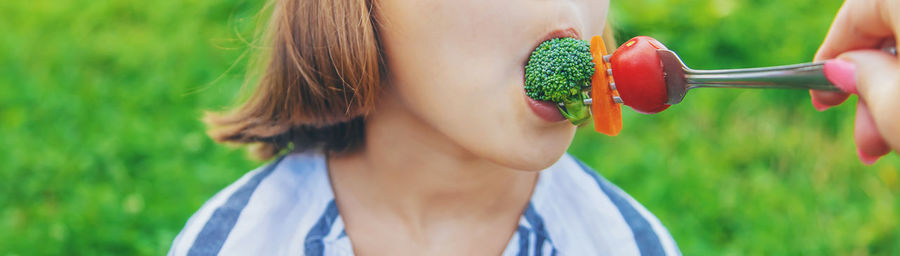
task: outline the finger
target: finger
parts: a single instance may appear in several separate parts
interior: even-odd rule
[[[900,4],[896,1],[886,0],[847,0],[840,9],[823,43],[815,56],[815,60],[822,60],[831,59],[844,52],[854,50],[875,48],[880,46],[883,41],[893,37],[894,29],[900,28],[900,14],[892,14],[891,11],[896,11]]]
[[[877,129],[891,148],[900,150],[900,66],[896,57],[877,50],[863,50],[849,52],[841,55],[839,59],[854,63],[856,67],[856,88],[862,100],[865,104]],[[878,153],[876,150],[868,153]]]
[[[812,103],[815,108],[819,111],[823,111],[828,108],[832,106],[838,105],[844,102],[848,98],[849,94],[838,92],[809,90],[810,94]]]
[[[860,159],[865,164],[870,165],[883,155],[888,154],[891,150],[876,127],[869,110],[864,100],[859,100],[857,106],[857,111],[855,123],[854,136],[857,147],[857,152]]]
[[[819,111],[823,111],[832,106],[840,104],[846,100],[850,93],[858,93],[855,87],[856,82],[855,71],[855,65],[851,62],[836,60],[829,60],[824,63],[823,70],[825,77],[842,91],[840,92],[820,91],[810,90],[811,101],[814,107]],[[843,85],[853,85],[853,87],[840,87]]]

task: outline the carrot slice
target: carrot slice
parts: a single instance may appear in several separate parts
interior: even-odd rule
[[[596,131],[611,136],[616,136],[621,130],[623,126],[621,111],[621,105],[613,101],[613,96],[619,96],[618,92],[610,88],[609,84],[612,80],[606,71],[610,66],[603,60],[603,56],[608,54],[604,43],[601,36],[595,36],[591,39],[590,48],[595,64],[595,72],[592,78],[591,94],[592,102],[591,109],[594,121]]]

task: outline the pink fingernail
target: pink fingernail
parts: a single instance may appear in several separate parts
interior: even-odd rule
[[[856,67],[854,63],[839,59],[826,61],[824,65],[824,73],[827,79],[844,92],[855,94],[859,94],[856,87]]]
[[[860,149],[858,149],[857,152],[859,158],[862,163],[866,165],[871,165],[875,163],[880,157],[881,156],[870,156],[866,154]]]
[[[827,110],[830,106],[825,105],[819,102],[812,94],[812,92],[810,92],[810,96],[811,102],[815,109],[820,112]]]

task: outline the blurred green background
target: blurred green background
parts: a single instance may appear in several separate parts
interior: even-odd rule
[[[187,219],[208,197],[261,163],[248,160],[243,150],[217,145],[207,138],[199,118],[203,110],[224,108],[235,101],[243,83],[249,43],[261,3],[242,0],[149,1],[129,0],[68,1],[39,0],[0,2],[0,148],[0,255],[41,255],[54,254],[163,255]],[[616,138],[593,134],[591,126],[581,130],[570,151],[645,204],[668,226],[685,255],[900,255],[898,158],[894,153],[872,166],[863,166],[856,158],[852,135],[854,100],[820,114],[811,107],[806,91],[695,90],[681,103],[658,115],[642,115],[626,109],[624,132]],[[732,68],[809,62],[841,2],[836,0],[612,0],[612,16],[620,41],[638,35],[654,36],[678,52],[693,68]]]

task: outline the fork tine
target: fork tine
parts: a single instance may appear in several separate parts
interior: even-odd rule
[[[621,97],[619,96],[614,96],[612,97],[614,102],[617,103],[623,103],[623,101]]]

